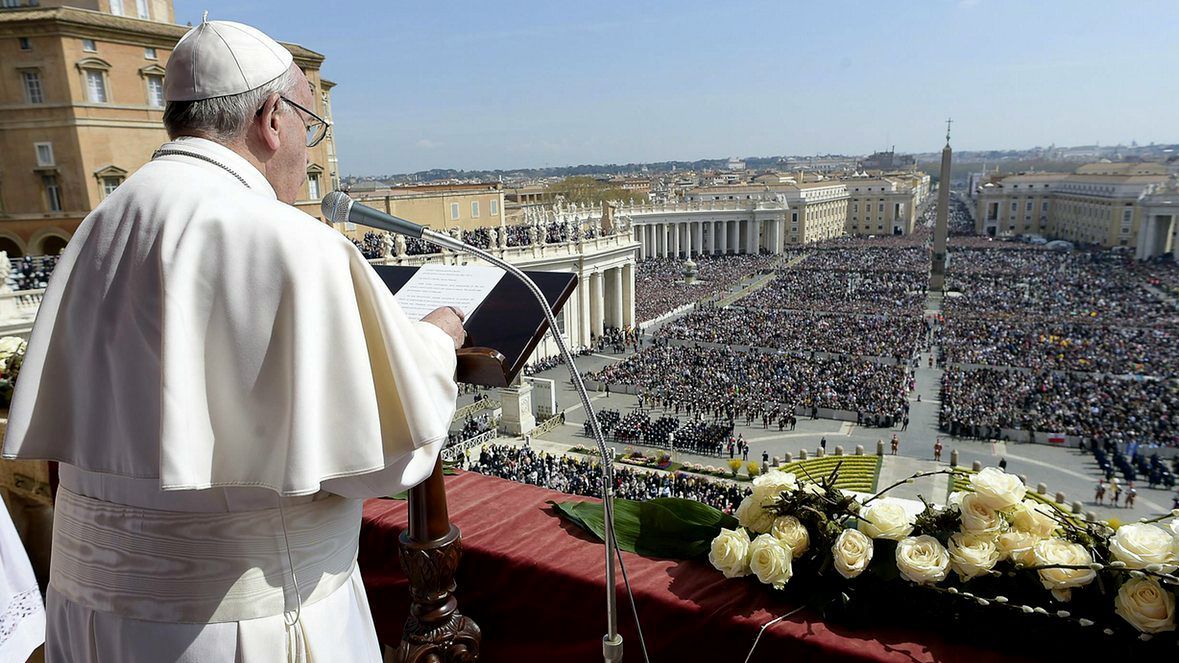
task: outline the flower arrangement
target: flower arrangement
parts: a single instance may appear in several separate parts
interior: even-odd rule
[[[6,406],[10,404],[15,386],[28,344],[20,337],[9,336],[0,339],[0,405]]]
[[[852,495],[835,486],[839,465],[828,476],[801,482],[794,474],[775,469],[753,479],[753,491],[735,511],[738,526],[720,529],[709,545],[708,561],[727,578],[751,576],[779,591],[804,578],[810,597],[826,594],[847,602],[869,585],[892,601],[897,591],[929,591],[995,613],[1050,616],[1073,627],[1099,631],[1107,636],[1131,634],[1144,641],[1162,636],[1175,640],[1179,555],[1179,524],[1174,513],[1115,528],[1103,522],[1089,522],[1052,504],[1032,499],[1020,478],[992,467],[968,476],[959,469],[920,473],[909,478],[951,473],[964,490],[953,494],[948,505],[908,502],[884,496],[904,480],[868,497]]]

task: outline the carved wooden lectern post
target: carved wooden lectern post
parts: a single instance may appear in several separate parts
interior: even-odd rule
[[[401,533],[399,544],[401,566],[408,579],[411,602],[410,612],[395,658],[396,663],[466,663],[478,660],[481,634],[475,622],[459,613],[454,595],[455,587],[454,578],[462,552],[461,531],[449,521],[442,470],[442,462],[439,457],[431,477],[409,491],[409,520],[407,529]]]
[[[408,580],[411,602],[409,617],[394,658],[397,663],[464,663],[478,660],[482,635],[474,621],[458,612],[454,579],[462,552],[460,529],[450,523],[440,458],[429,478],[408,492],[409,523],[399,540],[400,564]],[[506,277],[497,284],[474,317],[465,324],[469,346],[458,351],[457,376],[460,382],[490,387],[505,387],[515,379],[549,327],[541,306],[522,282]],[[575,274],[552,272],[528,272],[528,276],[539,286],[552,310],[559,311],[577,286]],[[399,290],[418,268],[376,265],[375,270],[392,292]]]

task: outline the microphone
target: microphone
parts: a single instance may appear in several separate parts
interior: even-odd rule
[[[582,378],[576,367],[573,357],[558,329],[552,309],[540,288],[520,269],[485,250],[472,246],[452,237],[448,234],[435,231],[355,202],[344,192],[332,191],[323,198],[321,208],[322,214],[334,223],[350,222],[426,240],[433,244],[475,256],[510,273],[527,286],[539,303],[545,316],[554,339],[570,373],[571,380],[587,416],[602,462],[605,565],[607,592],[606,610],[607,616],[607,633],[602,637],[603,658],[606,663],[615,663],[622,660],[623,641],[618,629],[617,584],[615,573],[616,564],[621,570],[635,620],[644,661],[649,661],[640,623],[622,557],[618,551],[614,528],[614,478],[613,455],[606,447],[605,439]]]
[[[332,191],[322,198],[321,211],[323,215],[334,223],[350,222],[420,239],[426,229],[420,225],[385,213],[367,206],[357,203],[342,191]]]

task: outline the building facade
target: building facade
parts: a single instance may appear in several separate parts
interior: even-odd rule
[[[853,235],[907,235],[913,232],[917,219],[918,209],[928,195],[928,187],[923,195],[921,186],[916,177],[908,178],[883,176],[866,178],[853,178],[846,180],[849,197],[845,231]]]
[[[1156,163],[1098,163],[1081,166],[1073,173],[1044,173],[1012,175],[990,180],[978,189],[977,201],[976,232],[990,236],[1032,234],[1107,248],[1119,246],[1135,247],[1145,219],[1142,199],[1169,180],[1166,167]]]
[[[163,125],[163,77],[170,49],[189,28],[171,23],[175,16],[170,0],[84,0],[0,8],[0,248],[10,256],[58,254],[87,213],[151,156],[167,138]],[[319,218],[319,201],[338,181],[333,135],[311,150],[308,180],[297,207]],[[313,87],[318,107],[314,111],[330,119],[330,84],[319,80],[324,56],[294,44],[286,44]]]
[[[497,182],[482,184],[445,185],[421,185],[391,188],[353,194],[354,199],[363,204],[435,230],[448,230],[454,228],[471,230],[482,227],[498,227],[506,224],[504,211],[505,193],[501,184]],[[338,230],[352,238],[359,239],[367,230],[363,227],[357,227],[353,224],[336,224]]]

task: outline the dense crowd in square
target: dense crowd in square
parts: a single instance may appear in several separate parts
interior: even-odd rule
[[[676,412],[706,420],[731,422],[743,418],[748,424],[762,419],[767,427],[799,412],[815,415],[820,408],[858,413],[861,421],[891,425],[902,418],[907,408],[905,396],[912,384],[909,366],[879,363],[866,359],[839,357],[823,357],[756,350],[740,351],[725,347],[709,347],[701,345],[670,345],[665,342],[644,349],[623,361],[588,375],[590,379],[613,385],[631,385],[637,389],[649,403],[675,408]]]
[[[572,495],[600,496],[602,476],[599,462],[572,456],[556,455],[526,447],[503,445],[484,445],[477,460],[472,463],[470,469],[483,474],[544,487]],[[665,497],[689,499],[708,504],[729,513],[735,510],[743,498],[751,492],[750,488],[732,482],[697,476],[681,472],[660,472],[637,470],[615,466],[614,473],[616,498],[642,501]]]
[[[756,255],[699,256],[693,259],[697,266],[696,283],[686,284],[683,273],[685,260],[678,258],[648,258],[637,263],[636,280],[636,321],[649,321],[693,302],[712,298],[729,290],[747,276],[769,271],[781,260],[781,256],[762,254]]]
[[[773,309],[734,307],[703,307],[664,325],[656,336],[660,338],[786,350],[790,352],[816,352],[845,355],[893,358],[899,363],[907,363],[924,347],[928,334],[928,325],[920,318],[863,314],[853,315]]]
[[[902,315],[916,317],[923,313],[929,274],[897,272],[823,271],[803,271],[790,269],[781,271],[775,280],[764,288],[741,300],[743,306],[754,309],[783,309],[845,313]]]

